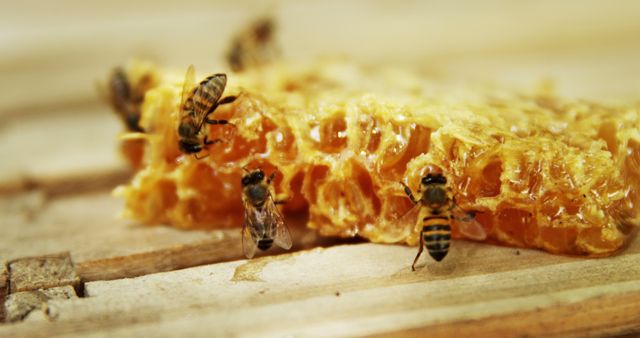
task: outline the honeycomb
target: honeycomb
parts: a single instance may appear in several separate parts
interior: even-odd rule
[[[116,192],[125,199],[125,216],[147,224],[163,223],[182,228],[207,228],[240,227],[242,223],[241,178],[244,166],[279,172],[273,185],[277,193],[288,197],[284,213],[308,213],[307,226],[326,236],[360,236],[375,242],[417,244],[419,237],[412,224],[399,226],[393,222],[412,207],[398,180],[417,190],[421,176],[436,169],[444,172],[461,209],[477,211],[476,218],[487,231],[489,242],[519,247],[536,248],[559,254],[602,256],[611,254],[624,247],[638,219],[637,211],[640,200],[640,120],[637,105],[605,104],[558,98],[551,90],[543,88],[528,94],[455,86],[431,81],[400,69],[359,67],[346,61],[324,60],[308,64],[278,63],[229,75],[225,95],[240,95],[235,103],[219,107],[213,115],[218,119],[229,119],[232,125],[208,126],[209,138],[226,140],[208,148],[208,157],[200,160],[180,153],[176,131],[183,73],[164,71],[164,81],[146,93],[140,125],[147,131],[141,168],[129,184],[119,187]],[[462,236],[453,228],[454,239]]]

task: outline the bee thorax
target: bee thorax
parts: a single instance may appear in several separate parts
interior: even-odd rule
[[[247,187],[246,188],[246,194],[252,204],[258,206],[263,204],[266,199],[268,195],[268,191],[266,187],[262,185],[252,185]]]
[[[180,123],[178,130],[179,135],[185,137],[187,137],[192,136],[196,134],[196,129],[192,124],[183,122],[184,123]]]
[[[441,205],[445,203],[447,198],[447,194],[445,190],[439,187],[435,187],[433,188],[428,188],[425,192],[424,197],[426,200],[428,204],[439,204]]]

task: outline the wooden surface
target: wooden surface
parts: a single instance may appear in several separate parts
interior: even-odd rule
[[[220,335],[231,336],[354,336],[391,333],[416,335],[423,333],[440,336],[482,332],[496,336],[510,336],[516,333],[560,335],[597,335],[605,333],[627,333],[640,329],[638,314],[640,310],[640,246],[634,244],[624,255],[607,259],[586,259],[552,256],[541,252],[483,245],[459,241],[443,263],[423,262],[417,272],[411,272],[410,264],[415,253],[414,248],[368,244],[344,245],[289,254],[216,264],[134,278],[85,283],[85,298],[48,301],[48,313],[55,316],[55,321],[28,321],[0,328],[0,334],[8,336],[27,336],[43,332],[76,336],[112,334],[125,336],[160,335],[171,332],[200,336]]]
[[[0,325],[0,337],[65,336],[383,336],[581,336],[630,335],[640,332],[640,243],[636,240],[619,256],[601,259],[556,256],[541,252],[458,241],[441,264],[423,257],[417,273],[409,269],[417,248],[328,240],[298,226],[304,219],[291,219],[295,241],[293,253],[270,252],[270,256],[244,261],[237,229],[213,231],[183,231],[162,226],[148,227],[117,218],[123,203],[109,194],[112,188],[128,179],[131,173],[116,153],[120,123],[96,97],[95,84],[110,68],[135,56],[147,56],[167,66],[182,68],[193,62],[198,69],[224,69],[220,57],[231,34],[251,17],[270,11],[280,23],[280,41],[286,56],[296,60],[340,53],[366,64],[397,64],[446,81],[467,81],[533,88],[540,79],[555,79],[559,94],[597,99],[640,97],[639,2],[623,1],[613,4],[597,1],[527,1],[516,4],[505,0],[455,2],[411,1],[393,5],[387,2],[281,1],[259,6],[252,2],[190,0],[179,4],[117,1],[91,5],[75,0],[52,3],[11,2],[0,12],[0,153],[0,272],[0,318],[13,322]],[[60,265],[49,264],[52,255],[68,252]]]

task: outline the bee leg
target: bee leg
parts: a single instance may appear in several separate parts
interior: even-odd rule
[[[267,179],[267,184],[271,184],[271,183],[275,177],[276,173],[276,171],[274,171],[274,173],[273,171]]]
[[[228,120],[221,120],[205,119],[205,121],[207,124],[218,125],[225,125],[229,123]]]
[[[207,136],[205,136],[203,141],[206,146],[221,142],[222,142],[222,139],[220,139],[208,140]]]
[[[405,194],[409,197],[413,204],[417,204],[418,202],[413,195],[412,191],[411,190],[407,185],[400,181],[399,183],[403,185]]]
[[[279,205],[285,204],[291,200],[291,196],[289,196],[285,193],[281,193],[274,197],[274,204]]]
[[[237,96],[227,96],[218,101],[217,105],[229,104],[230,103],[234,102],[237,98]]]
[[[412,267],[412,271],[416,271],[415,266],[423,250],[424,246],[424,238],[422,230],[420,233],[420,245],[419,250],[413,262]]]

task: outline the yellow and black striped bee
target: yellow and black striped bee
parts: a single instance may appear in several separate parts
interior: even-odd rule
[[[134,132],[145,132],[139,123],[141,112],[141,107],[146,91],[153,86],[153,81],[151,75],[143,76],[136,84],[132,84],[123,68],[117,66],[113,71],[110,77],[109,82],[108,100],[115,111],[122,119],[129,131]]]
[[[291,237],[282,215],[278,210],[276,205],[283,203],[280,201],[275,201],[274,196],[270,191],[271,183],[275,176],[275,171],[265,180],[265,173],[260,169],[249,171],[243,168],[248,173],[242,177],[241,183],[243,187],[244,221],[242,232],[243,246],[244,255],[248,258],[252,258],[255,254],[256,248],[264,251],[272,247],[274,243],[278,246],[286,250],[290,249],[292,245]]]
[[[210,119],[209,117],[219,105],[231,103],[236,100],[237,96],[229,96],[221,98],[226,86],[227,79],[226,74],[221,73],[212,75],[206,78],[198,84],[194,86],[195,71],[192,64],[187,71],[183,87],[180,108],[180,121],[178,129],[179,141],[179,149],[185,153],[196,155],[207,146],[222,141],[218,139],[214,140],[208,140],[204,124],[218,124],[223,125],[229,122],[226,120],[220,120]]]
[[[455,200],[451,196],[451,190],[447,185],[446,177],[440,173],[430,173],[421,178],[421,184],[418,192],[420,199],[416,200],[410,188],[401,181],[405,192],[415,206],[398,220],[398,226],[414,225],[420,228],[420,247],[412,265],[412,270],[415,271],[415,266],[425,246],[435,261],[440,261],[448,254],[451,237],[451,225],[454,220],[458,231],[466,237],[475,240],[483,240],[487,237],[483,226],[475,220],[472,213],[465,212],[456,205]]]
[[[242,31],[232,40],[231,47],[227,55],[227,60],[232,70],[237,72],[249,68],[266,64],[278,57],[279,51],[275,44],[274,39],[275,24],[271,18],[265,17],[255,21],[248,27]]]

